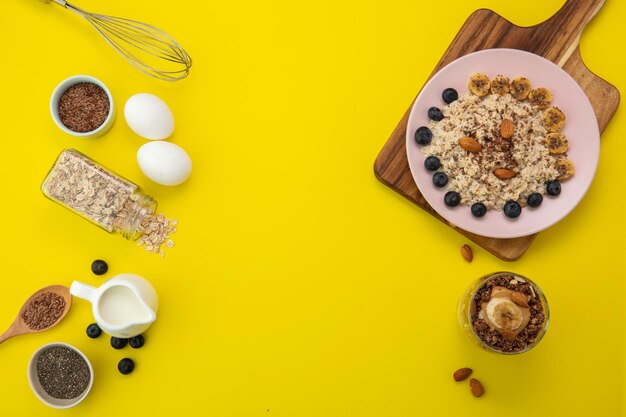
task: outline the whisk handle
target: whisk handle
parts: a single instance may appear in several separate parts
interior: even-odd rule
[[[49,3],[54,2],[64,7],[66,7],[67,3],[65,0],[39,0],[45,3]]]

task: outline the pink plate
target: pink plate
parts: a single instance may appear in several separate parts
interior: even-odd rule
[[[450,223],[475,234],[495,238],[514,238],[537,233],[558,222],[574,209],[591,185],[598,164],[600,148],[599,131],[594,111],[584,92],[571,76],[553,63],[537,55],[525,51],[510,49],[490,49],[469,54],[452,62],[443,68],[426,83],[413,105],[408,122],[406,141],[408,161],[412,175],[421,193],[432,207]],[[562,183],[562,192],[557,198],[545,194],[543,204],[536,209],[525,207],[518,219],[509,219],[501,211],[489,210],[483,218],[475,218],[471,213],[469,206],[461,205],[455,208],[447,207],[442,200],[447,189],[437,189],[432,182],[432,173],[424,168],[425,157],[414,139],[415,130],[421,126],[427,126],[430,121],[427,115],[428,108],[446,106],[440,95],[444,89],[450,87],[455,88],[460,95],[468,91],[467,82],[473,73],[482,72],[492,78],[500,73],[511,78],[523,76],[529,79],[533,87],[545,87],[553,93],[553,105],[560,108],[567,118],[563,131],[570,143],[567,157],[574,162],[576,171],[573,177]]]

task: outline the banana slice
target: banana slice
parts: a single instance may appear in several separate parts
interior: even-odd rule
[[[559,157],[556,162],[556,167],[559,175],[557,178],[558,181],[562,181],[568,179],[575,174],[575,166],[573,162],[565,157]]]
[[[550,132],[557,132],[561,130],[565,124],[566,118],[564,114],[558,107],[553,107],[548,109],[543,112],[542,121],[544,127]]]
[[[547,108],[550,104],[552,100],[552,95],[550,91],[545,88],[541,87],[539,88],[533,89],[528,93],[528,98],[531,104],[536,106],[542,110]]]
[[[497,75],[491,82],[491,91],[493,94],[504,95],[510,92],[510,82],[509,78],[503,75]]]
[[[478,316],[493,330],[498,331],[506,340],[513,341],[518,334],[525,329],[530,320],[530,309],[522,303],[515,303],[513,297],[516,292],[504,287],[496,286],[491,289],[491,296],[489,301],[481,303],[481,309]]]
[[[518,100],[523,100],[527,98],[531,90],[531,83],[527,78],[523,77],[517,77],[512,80],[510,86],[510,92],[513,97]]]
[[[566,153],[568,149],[569,145],[567,138],[561,133],[549,133],[546,137],[544,143],[548,150],[550,155],[561,155]]]
[[[493,324],[496,329],[501,331],[505,330],[514,331],[521,327],[524,320],[522,309],[509,299],[502,297],[498,297],[490,299],[486,306],[486,316],[489,322]]]
[[[491,86],[489,78],[484,74],[480,73],[476,73],[471,76],[469,81],[468,86],[470,90],[473,94],[477,96],[482,97],[488,94]]]

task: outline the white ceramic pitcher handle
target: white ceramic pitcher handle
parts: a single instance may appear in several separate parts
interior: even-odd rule
[[[84,299],[88,301],[93,302],[96,292],[96,288],[90,285],[77,281],[73,281],[70,288],[70,293],[75,296]]]

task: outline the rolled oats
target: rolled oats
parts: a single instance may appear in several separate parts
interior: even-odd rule
[[[172,240],[165,241],[176,231],[177,221],[168,218],[162,214],[155,214],[157,202],[148,196],[135,184],[102,167],[81,153],[68,148],[61,153],[42,185],[43,194],[111,233],[118,232],[131,241],[138,239],[137,246],[144,246],[147,251],[164,256],[163,248],[175,246]]]
[[[462,204],[470,205],[481,201],[489,209],[501,210],[508,200],[523,201],[533,192],[545,193],[545,183],[558,177],[554,159],[550,154],[544,143],[547,132],[542,123],[542,111],[528,102],[520,101],[509,95],[490,94],[483,98],[467,93],[460,96],[458,100],[442,109],[445,117],[441,121],[429,123],[434,138],[430,145],[420,148],[425,155],[434,155],[440,159],[443,169],[449,177],[449,189],[460,193]],[[477,153],[469,153],[459,145],[459,138],[472,137],[482,146],[482,151]],[[510,120],[515,127],[511,139],[501,138],[500,127],[504,120]],[[505,169],[516,173],[514,177],[503,181],[494,175],[495,169]]]

